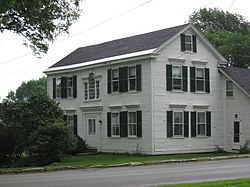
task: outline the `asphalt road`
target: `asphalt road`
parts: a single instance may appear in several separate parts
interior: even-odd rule
[[[0,187],[53,187],[114,187],[147,186],[152,186],[157,185],[179,183],[194,182],[226,179],[243,178],[250,177],[250,158],[246,159],[235,159],[215,161],[194,162],[186,163],[166,164],[146,166],[113,168],[99,169],[89,169],[65,171],[51,172],[27,174],[9,175],[0,175]]]

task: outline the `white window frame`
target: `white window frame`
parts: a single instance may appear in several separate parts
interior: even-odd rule
[[[74,115],[67,115],[67,123],[72,132],[74,132]]]
[[[205,92],[205,68],[200,67],[196,67],[195,70],[195,77],[196,91],[201,92]],[[198,81],[203,81],[203,90],[198,90]],[[197,76],[197,72],[198,70],[202,70],[203,74],[203,77],[202,78],[198,77]]]
[[[71,77],[67,77],[67,98],[73,98],[73,76],[69,76]]]
[[[173,137],[183,137],[184,135],[184,112],[182,111],[173,111]],[[176,123],[175,120],[175,113],[181,113],[182,119],[181,117],[182,121],[181,123]],[[175,125],[181,125],[181,130],[182,134],[176,134],[175,131]]]
[[[111,83],[112,92],[119,92],[119,69],[112,69],[111,72],[111,79],[112,85]],[[114,78],[113,74],[114,76],[113,72],[116,71],[118,72],[118,77],[114,79]],[[114,83],[117,83],[117,90],[114,91],[114,85],[113,87]]]
[[[191,34],[185,34],[185,51],[188,51],[192,52],[193,50],[193,39]],[[190,37],[190,42],[189,40],[188,42],[186,37]],[[190,50],[188,49],[189,47],[187,47],[187,45],[190,46]]]
[[[137,112],[135,111],[128,111],[128,137],[137,137]],[[135,121],[131,121],[130,118],[130,113],[134,113],[135,115],[135,119],[134,117]],[[135,132],[133,131],[133,127],[135,127]],[[131,133],[131,129],[132,127],[132,131]],[[132,126],[131,128],[129,127]]]
[[[234,85],[232,81],[231,80],[227,80],[226,83],[226,97],[234,97]],[[231,84],[230,86],[227,84]],[[231,90],[229,87],[231,86]]]
[[[91,88],[90,87],[89,81],[84,82],[84,100],[88,101],[89,100],[96,100],[100,99],[100,79],[99,81],[98,79],[94,81],[94,88]],[[90,95],[91,89],[95,90],[94,91],[94,97],[90,98]]]
[[[173,90],[182,90],[183,85],[182,82],[183,77],[182,72],[182,66],[180,65],[172,65],[172,84]],[[174,77],[174,67],[176,67],[180,68],[181,72],[181,77]],[[176,85],[174,84],[174,80],[180,80],[181,84],[182,85]],[[175,86],[180,86],[180,88],[175,88]]]
[[[131,91],[136,91],[136,85],[137,87],[136,83],[137,85],[136,76],[137,78],[136,73],[136,66],[131,66],[129,67],[128,68],[128,90]],[[130,68],[134,68],[135,73],[134,76],[130,76]],[[134,89],[131,89],[131,82],[134,81]]]
[[[88,134],[89,136],[93,136],[96,135],[96,119],[94,118],[88,118]]]
[[[111,115],[111,137],[120,137],[120,117],[119,112],[112,112]],[[117,115],[117,123],[114,123],[113,118],[113,114]],[[114,131],[114,127],[116,129],[118,129],[118,133],[117,135]]]
[[[56,78],[56,98],[61,98],[61,77],[57,77],[59,78]]]
[[[197,136],[206,136],[206,125],[207,127],[206,120],[206,112],[204,111],[197,111],[196,122],[197,120],[196,132]],[[204,114],[204,123],[199,122],[199,114]],[[200,125],[204,125],[204,134],[199,133],[199,127]]]

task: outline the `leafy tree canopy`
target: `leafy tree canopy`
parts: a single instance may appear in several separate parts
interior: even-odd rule
[[[249,67],[250,57],[249,53],[250,47],[249,45],[250,41],[250,23],[244,19],[241,15],[235,14],[229,12],[225,12],[216,8],[212,9],[203,8],[198,11],[193,13],[189,18],[189,22],[193,23],[197,28],[203,32],[203,33],[210,41],[224,56],[232,65],[239,67]]]
[[[21,0],[2,0],[0,3],[0,32],[5,32],[3,31],[8,30],[21,35],[27,39],[24,44],[32,49],[35,54],[39,54],[41,52],[46,53],[48,50],[49,43],[53,42],[57,36],[63,33],[68,33],[69,29],[73,22],[79,18],[81,12],[79,4],[82,0]]]
[[[44,75],[44,77],[40,78],[37,80],[31,80],[27,82],[22,82],[22,84],[17,88],[16,92],[12,91],[9,92],[7,98],[9,100],[15,101],[16,100],[25,100],[29,97],[34,93],[39,93],[46,94],[47,92],[47,79]]]

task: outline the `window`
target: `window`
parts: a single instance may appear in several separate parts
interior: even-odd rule
[[[56,98],[61,98],[61,78],[56,78]]]
[[[118,136],[120,135],[120,131],[119,118],[119,113],[112,113],[112,119],[111,123],[112,131],[112,136],[115,136],[113,137]]]
[[[197,112],[197,135],[200,136],[205,136],[206,134],[206,123],[205,116],[205,112]]]
[[[187,66],[173,65],[166,65],[166,90],[168,91],[177,90],[181,90],[187,92]]]
[[[183,113],[181,112],[174,112],[174,136],[182,136],[183,134]]]
[[[182,34],[180,35],[181,41],[181,51],[186,52],[184,51],[188,51],[195,52],[196,54],[197,50],[196,35],[186,34]]]
[[[181,111],[167,111],[167,137],[170,138],[174,136],[177,137],[189,137],[189,112],[187,111],[179,112]]]
[[[182,66],[171,66],[173,67],[172,71],[173,89],[176,90],[182,90]]]
[[[129,72],[129,82],[128,80],[129,84],[129,91],[133,91],[136,90],[136,66],[133,66],[128,68]]]
[[[205,92],[210,93],[210,72],[208,68],[204,68],[190,67],[190,91],[193,92]]]
[[[72,133],[73,131],[76,136],[77,134],[77,115],[64,115],[63,118],[64,116],[64,121],[65,121],[72,131]]]
[[[112,69],[112,92],[116,92],[119,91],[119,73],[118,69],[114,69],[113,71]]]
[[[233,97],[234,93],[234,86],[232,81],[228,80],[227,82],[226,80],[226,96],[229,97]]]
[[[77,76],[73,75],[75,76],[63,77],[53,78],[53,98],[76,98],[77,96]]]
[[[131,111],[129,112],[125,111],[122,111],[118,112],[108,112],[107,115],[107,136],[110,137],[119,137],[123,138],[128,137],[138,137],[138,138],[142,137],[142,112],[140,111]]]
[[[100,83],[97,79],[97,81],[85,82],[84,85],[84,96],[85,94],[84,99],[87,100],[92,100],[99,99],[100,97]]]
[[[141,65],[137,65],[135,66],[125,67],[121,67],[117,69],[108,69],[107,72],[107,90],[108,94],[115,92],[125,93],[129,91],[141,91]]]
[[[136,116],[136,112],[128,112],[128,135],[131,136],[137,136],[137,123]]]
[[[67,97],[70,97],[68,98],[73,97],[73,77],[67,77]]]
[[[95,135],[96,133],[96,120],[94,119],[88,119],[88,134],[91,135]]]
[[[195,90],[200,91],[205,91],[205,81],[204,68],[196,68],[196,83],[197,89]]]
[[[185,35],[185,50],[188,51],[192,51],[192,35]]]
[[[210,137],[211,135],[211,112],[209,111],[199,112],[193,111],[195,112],[191,112],[191,137],[202,136],[206,136]]]

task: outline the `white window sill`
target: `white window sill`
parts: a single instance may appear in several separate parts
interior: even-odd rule
[[[198,135],[194,138],[201,139],[207,138],[207,136],[205,135]]]
[[[185,137],[183,136],[174,136],[170,139],[185,139]]]
[[[192,93],[199,94],[209,94],[207,92],[203,91],[196,91]]]
[[[119,136],[111,136],[111,139],[121,139],[121,137]]]
[[[184,93],[184,91],[180,90],[171,90],[172,93]]]
[[[138,139],[138,137],[136,136],[128,136],[128,139]]]
[[[99,99],[87,100],[82,101],[85,103],[93,102],[97,102],[101,101],[100,97]]]

